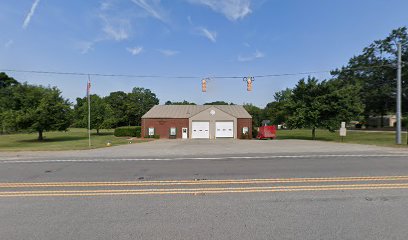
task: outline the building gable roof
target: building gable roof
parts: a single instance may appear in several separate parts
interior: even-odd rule
[[[142,116],[142,118],[189,118],[203,111],[212,107],[218,108],[218,109],[237,118],[252,118],[250,114],[245,110],[243,106],[235,105],[156,105],[147,112],[147,113]]]

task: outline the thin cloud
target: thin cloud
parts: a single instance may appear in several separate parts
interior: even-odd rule
[[[41,0],[34,0],[34,1],[29,12],[26,17],[23,23],[23,29],[26,29],[28,26],[31,20],[32,16],[33,16],[38,5],[40,1]]]
[[[142,47],[138,46],[140,47],[127,48],[127,51],[131,53],[131,54],[135,56],[140,54],[143,50],[143,47]]]
[[[256,59],[262,58],[266,55],[265,54],[257,50],[252,54],[247,56],[243,56],[239,55],[238,57],[238,61],[243,62],[252,61]]]
[[[167,57],[173,56],[180,53],[179,52],[179,51],[164,49],[158,49],[157,51],[164,55],[165,56],[169,56]]]
[[[222,14],[228,19],[231,21],[235,21],[241,19],[242,19],[248,15],[252,12],[251,7],[251,0],[189,0],[191,3],[204,5],[210,8],[214,11]]]
[[[202,27],[199,27],[198,30],[200,35],[201,35],[207,38],[212,42],[215,43],[216,41],[217,36],[217,32],[215,31],[211,31],[206,28]]]
[[[111,2],[112,1],[106,0],[102,2],[101,2],[100,6],[100,10],[104,11],[108,10],[113,6]]]
[[[145,10],[149,15],[163,22],[167,22],[164,11],[163,10],[160,6],[160,0],[150,0],[152,1],[146,0],[130,0],[141,8]],[[151,4],[147,3],[150,2]]]
[[[4,45],[4,46],[6,49],[10,47],[12,44],[13,46],[14,41],[11,39],[7,41]]]
[[[191,16],[189,16],[188,15],[187,20],[190,25],[194,25],[193,24]]]
[[[76,47],[80,52],[81,54],[85,54],[89,52],[91,50],[93,50],[93,47],[95,43],[94,41],[81,41],[76,43]]]
[[[119,41],[125,40],[129,38],[129,33],[131,28],[130,21],[126,19],[110,19],[103,15],[100,15],[101,19],[104,21],[104,25],[102,29],[106,34],[109,38]]]

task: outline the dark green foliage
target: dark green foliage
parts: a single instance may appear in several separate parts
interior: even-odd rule
[[[125,115],[128,121],[128,125],[138,126],[141,125],[141,117],[155,105],[159,104],[159,100],[154,93],[153,93],[148,89],[136,87],[128,95],[128,100],[126,103],[126,108]]]
[[[18,81],[13,78],[8,76],[6,73],[2,72],[0,72],[0,89],[1,89],[18,85],[21,84]]]
[[[151,108],[159,103],[159,99],[149,89],[139,88],[134,88],[131,93],[127,93],[120,91],[116,92],[112,92],[108,97],[102,98],[97,95],[91,95],[91,128],[98,130],[104,128],[113,128],[123,126],[136,126],[141,125],[141,117]],[[77,103],[74,107],[75,122],[73,126],[78,127],[87,127],[88,123],[88,108],[87,97],[83,98],[77,98]]]
[[[365,106],[364,113],[365,117],[374,116],[383,116],[395,112],[396,104],[395,96],[396,94],[396,60],[397,50],[396,43],[402,43],[402,61],[408,62],[408,34],[406,26],[392,31],[389,36],[384,39],[375,41],[363,50],[362,54],[356,56],[350,59],[347,66],[332,72],[333,76],[348,83],[361,86],[359,93]],[[407,79],[408,73],[408,68],[404,65],[402,75],[402,84],[403,90],[402,103],[408,102],[408,83]],[[402,112],[408,113],[408,104],[402,104]]]
[[[363,111],[363,105],[358,95],[360,89],[358,85],[346,85],[343,81],[339,80],[324,81],[320,83],[314,77],[309,77],[306,81],[303,79],[298,82],[285,106],[289,115],[287,123],[290,129],[299,128],[308,128],[312,129],[312,138],[315,139],[315,130],[318,128],[325,128],[331,131],[338,129],[342,121],[347,122],[351,121]]]
[[[166,100],[165,105],[196,105],[195,103],[186,101],[185,99],[184,101],[180,102],[175,102],[167,101]]]
[[[135,126],[133,127],[121,127],[115,128],[114,132],[114,136],[119,137],[136,137],[140,138],[141,136],[141,127],[139,126]]]
[[[262,119],[265,120],[271,120],[271,124],[275,124],[275,125],[284,123],[286,122],[288,117],[285,105],[289,99],[292,93],[291,89],[288,88],[286,89],[275,93],[274,97],[274,101],[267,104],[263,111],[263,114]]]
[[[204,105],[235,105],[234,103],[230,103],[223,101],[213,101],[215,102],[204,103]]]
[[[243,106],[248,113],[252,116],[252,125],[253,127],[257,127],[261,126],[262,119],[263,113],[262,109],[258,107],[251,104],[244,104]]]
[[[250,133],[244,133],[241,135],[241,139],[251,139],[250,135],[248,134]]]
[[[55,130],[60,131],[65,131],[70,126],[72,117],[71,112],[70,103],[61,97],[61,92],[56,88],[47,88],[40,86],[31,85],[24,83],[26,84],[18,84],[10,87],[9,96],[5,105],[5,109],[2,113],[2,122],[3,128],[6,127],[15,130],[25,130],[38,132],[38,139],[43,141],[43,132]]]
[[[118,91],[116,92],[111,92],[108,96],[104,98],[104,99],[108,105],[109,104],[113,112],[113,117],[115,121],[113,127],[123,126],[127,126],[130,124],[129,122],[126,114],[128,106],[129,99],[128,97],[128,93],[126,93],[122,91]]]
[[[257,129],[259,128],[253,128],[252,131],[252,138],[256,138],[258,134],[258,130]]]
[[[108,104],[100,96],[93,94],[90,96],[91,108],[91,113],[90,124],[91,122],[90,129],[96,129],[98,135],[100,129],[106,129],[111,128],[115,125],[115,120],[113,115],[113,111],[112,107]],[[77,103],[74,107],[74,122],[73,126],[78,127],[84,128],[88,128],[88,103],[87,96],[83,98],[77,98]]]

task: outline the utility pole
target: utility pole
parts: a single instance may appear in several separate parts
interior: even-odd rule
[[[401,43],[398,43],[398,50],[397,77],[397,103],[396,116],[397,120],[396,131],[396,144],[401,144],[401,98],[402,90],[401,83],[402,65],[402,61],[401,57],[402,53],[402,47]]]
[[[88,136],[89,142],[88,140],[89,146],[90,149],[91,147],[91,132],[90,119],[91,115],[90,110],[91,110],[90,99],[90,92],[91,84],[90,75],[88,75],[87,92],[88,108]]]

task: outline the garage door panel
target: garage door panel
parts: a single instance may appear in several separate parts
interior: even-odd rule
[[[199,139],[209,139],[209,122],[192,122],[192,138]]]
[[[216,122],[216,137],[219,138],[233,138],[234,136],[234,123],[232,122]]]

